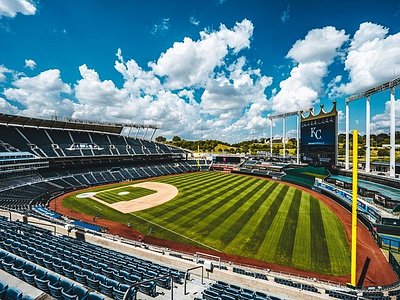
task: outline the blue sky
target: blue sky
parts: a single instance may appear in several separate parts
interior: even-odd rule
[[[0,0],[0,112],[49,118],[54,115],[87,119],[143,123],[157,123],[162,127],[160,133],[168,137],[179,135],[187,139],[214,138],[231,141],[262,137],[269,134],[267,115],[322,105],[329,109],[333,100],[337,100],[339,110],[344,112],[344,100],[346,96],[391,79],[395,73],[400,74],[400,1],[351,1],[249,1],[219,0],[187,1],[35,0]],[[388,132],[388,92],[383,92],[373,97],[371,104],[372,132]],[[365,132],[365,101],[361,100],[351,104],[351,128]],[[400,122],[400,100],[396,104],[398,127]],[[294,119],[289,119],[287,127],[293,135]],[[277,136],[282,134],[281,124],[276,124],[274,131]],[[344,120],[340,118],[339,130],[344,130]]]

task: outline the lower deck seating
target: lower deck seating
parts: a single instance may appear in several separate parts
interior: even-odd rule
[[[118,171],[105,170],[93,172],[86,170],[82,173],[72,174],[68,173],[63,176],[55,178],[43,178],[43,176],[37,176],[33,175],[34,182],[30,181],[25,177],[18,177],[15,182],[8,180],[9,188],[4,187],[0,192],[0,207],[10,208],[22,211],[30,210],[36,205],[46,205],[49,198],[48,195],[55,194],[59,194],[68,190],[127,180],[137,179],[194,171],[194,167],[185,162],[174,163],[168,164],[152,166],[136,167],[122,168]]]
[[[10,273],[56,298],[61,298],[74,299],[73,295],[81,295],[77,299],[85,299],[89,291],[80,285],[84,285],[114,299],[121,299],[130,285],[136,283],[165,275],[171,276],[174,282],[181,284],[185,276],[185,272],[132,256],[65,236],[57,236],[36,227],[18,222],[12,222],[0,217],[0,248],[6,250],[0,250],[0,267]],[[140,285],[138,289],[132,291],[131,299],[136,299],[136,293],[140,292],[152,297],[158,296],[156,286],[171,290],[170,279],[164,278]]]
[[[203,293],[202,298],[206,300],[239,300],[237,299],[246,300],[280,300],[281,298],[266,294],[262,292],[252,290],[239,287],[239,286],[220,281],[217,282],[209,286]]]
[[[6,283],[0,280],[0,299],[19,300],[33,300],[33,298],[28,295],[24,294],[17,288],[13,286],[10,286]]]

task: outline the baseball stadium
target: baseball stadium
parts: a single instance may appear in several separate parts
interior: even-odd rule
[[[336,102],[329,112],[321,108],[270,116],[270,121],[295,117],[297,121],[297,155],[288,157],[272,154],[252,157],[217,154],[210,160],[190,151],[154,141],[158,126],[99,122],[74,119],[41,119],[5,114],[0,114],[0,175],[2,179],[0,191],[1,216],[0,223],[2,276],[20,284],[33,299],[152,299],[314,299],[390,299],[400,293],[398,256],[399,250],[399,180],[395,177],[377,175],[340,165],[337,160],[337,119]],[[386,85],[392,87],[400,83],[398,79]],[[136,131],[136,136],[124,135],[126,131]],[[316,144],[313,139],[324,140]]]

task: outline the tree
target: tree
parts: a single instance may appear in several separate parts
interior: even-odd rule
[[[389,156],[390,154],[390,153],[389,149],[385,148],[382,148],[378,150],[378,156],[380,156],[384,157],[385,156]]]
[[[177,142],[181,141],[181,138],[178,136],[174,136],[172,139],[173,142]]]
[[[166,138],[163,136],[157,136],[155,140],[157,141],[155,142],[166,142]]]

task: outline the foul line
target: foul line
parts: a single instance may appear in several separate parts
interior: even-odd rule
[[[157,224],[142,217],[136,215],[132,215],[147,222],[159,227],[163,228],[163,229],[173,233],[180,236],[184,238],[192,241],[205,247],[215,251],[217,252],[221,252],[221,251],[214,248],[210,246],[204,244],[193,239],[183,235],[177,232],[171,230],[161,225]]]

